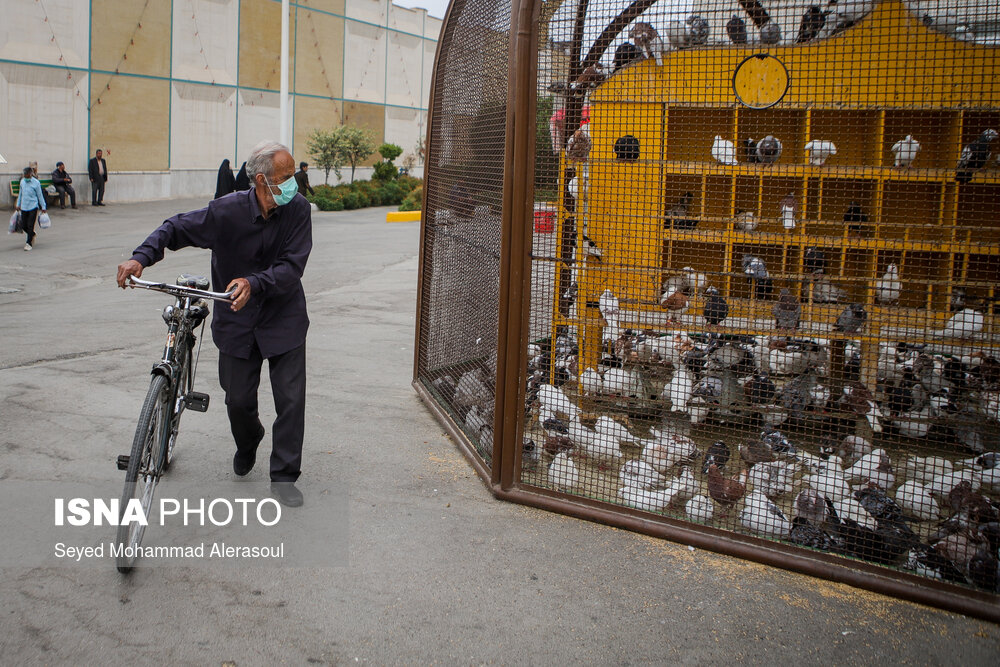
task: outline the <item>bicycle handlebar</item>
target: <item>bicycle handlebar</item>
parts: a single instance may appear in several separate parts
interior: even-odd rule
[[[126,285],[133,288],[139,288],[163,292],[178,297],[192,297],[205,298],[220,301],[231,301],[235,290],[223,293],[215,292],[177,285],[143,280],[129,275]]]

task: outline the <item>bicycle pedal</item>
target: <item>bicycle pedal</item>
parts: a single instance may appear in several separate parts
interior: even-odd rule
[[[130,460],[130,455],[119,455],[116,462],[118,470],[127,470]]]
[[[189,409],[200,412],[206,412],[209,406],[210,397],[208,394],[199,392],[189,392],[184,399],[186,407]]]

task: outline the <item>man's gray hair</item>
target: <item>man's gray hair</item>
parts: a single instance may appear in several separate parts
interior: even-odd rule
[[[266,140],[259,143],[253,148],[249,157],[246,162],[247,176],[253,185],[256,173],[263,174],[273,185],[274,169],[274,158],[277,153],[284,151],[290,154],[290,150],[286,146],[276,141],[270,140]]]

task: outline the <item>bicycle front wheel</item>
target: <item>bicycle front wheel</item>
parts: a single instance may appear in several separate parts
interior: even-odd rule
[[[152,506],[155,488],[160,476],[163,459],[163,449],[167,446],[170,434],[171,398],[170,384],[167,378],[157,374],[152,380],[141,411],[132,445],[120,507],[120,518],[124,515],[130,502],[138,501],[147,520]],[[145,526],[137,521],[118,526],[117,537],[119,552],[116,558],[117,569],[124,574],[130,571],[136,559],[138,548],[141,543]]]

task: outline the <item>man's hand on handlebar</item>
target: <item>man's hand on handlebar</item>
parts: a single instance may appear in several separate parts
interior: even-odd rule
[[[129,276],[141,277],[144,267],[137,261],[130,259],[118,265],[117,276],[117,283],[119,287],[123,289],[126,287]]]
[[[244,307],[248,301],[251,295],[251,287],[247,278],[235,278],[228,285],[226,291],[228,292],[233,291],[231,310],[238,311]]]

